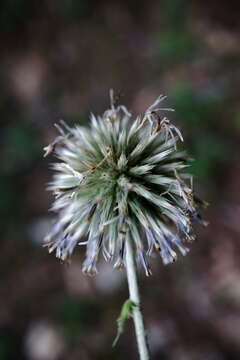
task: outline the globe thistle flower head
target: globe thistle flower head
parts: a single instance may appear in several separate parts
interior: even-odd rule
[[[125,106],[115,106],[113,92],[111,92],[111,107],[101,116],[96,117],[92,114],[90,128],[78,125],[70,127],[60,120],[60,125],[56,125],[59,135],[51,144],[44,148],[45,156],[53,152],[59,161],[52,165],[55,174],[48,189],[54,192],[55,198],[51,210],[57,213],[58,220],[44,240],[50,252],[56,252],[56,256],[63,261],[68,261],[77,245],[86,245],[86,258],[83,264],[83,271],[94,275],[97,271],[96,265],[100,251],[106,260],[113,262],[115,268],[123,268],[125,263],[125,249],[126,241],[132,241],[137,259],[143,266],[147,275],[152,274],[148,259],[154,249],[161,255],[164,265],[176,260],[178,252],[185,256],[189,250],[187,244],[194,239],[192,224],[198,222],[205,224],[198,212],[200,201],[194,196],[189,175],[186,171],[188,165],[186,152],[177,150],[177,142],[183,140],[180,130],[166,117],[162,117],[162,112],[166,113],[173,110],[168,108],[161,108],[160,103],[166,98],[162,95],[148,108],[144,115],[134,119]]]

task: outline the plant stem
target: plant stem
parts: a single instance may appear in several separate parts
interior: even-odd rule
[[[133,310],[133,317],[135,328],[135,330],[140,358],[140,360],[150,360],[149,348],[147,340],[146,332],[144,326],[143,316],[141,310],[140,298],[136,270],[136,265],[134,257],[133,250],[132,239],[128,236],[126,240],[126,268],[128,284],[130,297],[130,300],[134,302],[136,305]]]

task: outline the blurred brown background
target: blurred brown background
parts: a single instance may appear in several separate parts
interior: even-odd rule
[[[147,279],[140,270],[144,309],[153,359],[180,360],[240,360],[240,162],[240,104],[239,100],[240,76],[240,27],[239,23],[240,5],[238,1],[194,1],[180,0],[150,1],[24,0],[0,0],[0,36],[1,40],[0,93],[1,130],[0,135],[0,211],[1,233],[0,268],[0,359],[59,360],[75,360],[138,359],[132,322],[129,322],[116,348],[112,349],[111,345],[116,332],[116,321],[122,303],[128,296],[124,272],[119,272],[103,262],[99,266],[99,275],[94,278],[84,277],[80,271],[84,253],[77,253],[70,267],[63,266],[40,245],[52,219],[48,211],[52,198],[45,190],[45,184],[50,180],[49,161],[42,158],[42,149],[56,134],[53,124],[61,118],[70,124],[77,122],[87,123],[90,111],[101,113],[109,104],[108,93],[110,87],[123,93],[122,101],[135,113],[142,112],[161,92],[168,95],[167,105],[176,108],[174,120],[185,136],[185,144],[196,160],[191,170],[196,177],[195,190],[212,204],[204,214],[211,224],[205,229],[197,229],[198,237],[189,256],[165,268],[157,256],[153,261],[153,276]]]

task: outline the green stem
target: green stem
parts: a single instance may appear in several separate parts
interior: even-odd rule
[[[137,305],[133,308],[133,317],[135,328],[135,330],[140,358],[140,360],[150,360],[149,348],[145,329],[144,325],[143,316],[141,310],[139,290],[138,286],[136,270],[136,265],[133,250],[132,239],[128,236],[126,240],[126,267],[128,284],[130,297],[130,300]]]

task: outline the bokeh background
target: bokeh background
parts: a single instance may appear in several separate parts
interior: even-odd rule
[[[161,93],[169,95],[165,105],[176,108],[176,114],[172,118],[185,135],[185,144],[195,159],[191,171],[196,177],[195,190],[211,204],[204,216],[211,222],[206,229],[197,228],[198,238],[189,256],[165,268],[158,257],[153,259],[153,276],[147,279],[140,269],[141,290],[143,295],[144,312],[154,359],[179,360],[240,360],[240,145],[240,46],[239,1],[195,0],[136,1],[36,0],[0,0],[0,48],[1,52],[0,81],[0,110],[1,114],[0,151],[0,210],[1,232],[0,265],[0,360],[65,360],[138,359],[134,331],[130,320],[116,348],[110,347],[116,332],[116,321],[123,301],[128,297],[125,275],[101,261],[99,275],[92,279],[82,275],[81,265],[84,255],[79,249],[70,266],[63,266],[40,245],[53,216],[47,212],[53,197],[44,189],[51,176],[49,164],[53,159],[43,159],[42,148],[51,141],[56,134],[53,124],[62,118],[70,124],[78,122],[87,124],[89,112],[102,113],[109,104],[108,92],[111,87],[123,94],[121,100],[134,113],[142,112]]]

